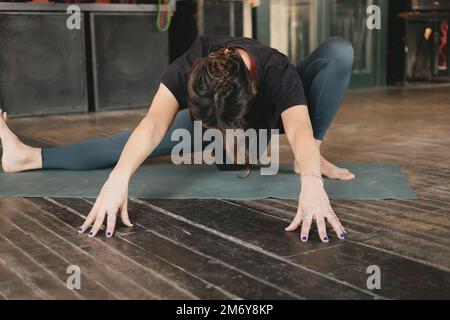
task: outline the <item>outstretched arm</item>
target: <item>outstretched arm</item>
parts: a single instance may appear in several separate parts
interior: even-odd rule
[[[161,141],[168,130],[174,119],[179,107],[177,100],[165,85],[161,83],[159,88],[153,100],[150,108],[146,116],[140,122],[131,135],[124,148],[118,162],[111,174],[120,177],[124,180],[128,180],[142,163],[151,153]]]
[[[326,231],[325,219],[330,223],[339,238],[343,239],[345,231],[339,220],[333,211],[323,185],[323,181],[321,176],[320,163],[321,158],[319,148],[314,138],[307,107],[306,106],[298,105],[285,110],[281,115],[286,134],[293,151],[296,161],[299,163],[301,172],[301,188],[297,213],[290,225],[286,229],[286,231],[294,231],[302,224],[301,235],[302,241],[307,241],[309,236],[309,232],[313,218],[315,218],[320,237],[323,242],[329,241]]]
[[[129,181],[132,175],[142,163],[147,158],[160,142],[168,130],[174,119],[179,107],[177,100],[165,85],[161,84],[153,100],[150,108],[147,114],[140,122],[129,138],[122,152],[118,162],[110,174],[85,221],[78,232],[82,233],[85,232],[93,222],[94,224],[89,233],[91,237],[96,235],[100,229],[107,216],[107,225],[106,236],[111,237],[114,231],[116,222],[115,213],[120,212],[121,217],[124,224],[131,227],[132,225],[128,217],[127,205]]]

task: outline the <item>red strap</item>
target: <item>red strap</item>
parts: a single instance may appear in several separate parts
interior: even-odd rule
[[[250,72],[253,79],[257,84],[258,78],[257,71],[255,62],[253,58],[248,51],[244,50],[247,54],[250,59],[251,68]]]

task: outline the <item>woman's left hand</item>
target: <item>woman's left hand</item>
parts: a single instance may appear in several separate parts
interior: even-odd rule
[[[309,231],[313,220],[315,218],[320,238],[324,242],[329,242],[326,230],[326,226],[325,219],[332,226],[339,239],[344,239],[344,234],[347,233],[345,229],[342,225],[331,207],[329,199],[323,186],[323,182],[318,177],[312,176],[303,176],[301,180],[301,191],[299,197],[299,201],[297,213],[290,225],[284,230],[289,231],[294,231],[301,225],[302,225],[300,237],[302,241],[307,241],[309,237]]]

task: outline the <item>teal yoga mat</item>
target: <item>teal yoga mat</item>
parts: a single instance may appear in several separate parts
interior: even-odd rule
[[[239,178],[236,171],[220,171],[213,165],[177,165],[159,163],[141,166],[131,179],[129,190],[129,197],[161,198],[177,199],[198,198],[244,199],[257,199],[269,197],[283,199],[298,199],[300,185],[298,175],[293,173],[292,165],[282,164],[277,175],[269,176],[260,175],[258,168],[246,179]],[[43,170],[18,173],[0,173],[0,197],[88,197],[95,198],[98,194],[111,169],[102,170],[77,171],[55,170]],[[345,199],[349,200],[364,199],[416,199],[416,195],[398,166],[387,164],[363,164],[340,164],[356,173],[356,179],[351,181],[340,181],[325,179],[325,187],[331,199]]]

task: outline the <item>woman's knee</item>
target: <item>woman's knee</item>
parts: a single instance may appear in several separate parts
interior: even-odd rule
[[[352,65],[353,65],[354,55],[353,47],[350,41],[344,38],[335,36],[324,41],[321,45],[322,49],[324,50],[328,60],[332,63],[338,64],[337,65],[342,68],[351,69]]]

